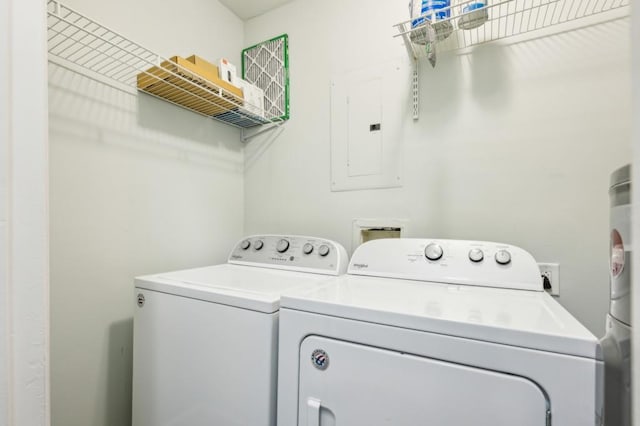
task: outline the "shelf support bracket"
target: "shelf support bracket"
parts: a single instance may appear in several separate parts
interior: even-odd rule
[[[253,132],[248,132],[246,128],[241,128],[241,140],[244,144],[251,139],[264,133],[279,128],[283,125],[285,121],[279,121],[273,123],[269,125],[262,125],[260,130]]]
[[[419,71],[418,60],[414,59],[413,63],[412,82],[412,88],[413,110],[413,120],[416,121],[419,119]]]

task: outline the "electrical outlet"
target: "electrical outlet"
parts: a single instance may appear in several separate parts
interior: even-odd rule
[[[541,277],[546,276],[549,280],[551,284],[551,289],[547,290],[551,295],[555,296],[559,296],[560,290],[560,284],[559,263],[538,263],[539,269],[540,269]]]

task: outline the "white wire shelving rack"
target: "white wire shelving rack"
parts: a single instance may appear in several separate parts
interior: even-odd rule
[[[49,61],[124,91],[134,93],[139,90],[194,112],[241,129],[241,138],[243,142],[266,131],[280,126],[284,123],[282,119],[265,111],[264,117],[254,112],[265,108],[262,106],[250,105],[240,96],[178,64],[161,56],[55,0],[47,0],[48,42]],[[148,86],[142,90],[139,84],[141,79],[146,80]],[[258,130],[245,131],[250,128],[258,128]]]
[[[432,25],[436,35],[436,40],[433,44],[438,54],[447,51],[464,51],[481,44],[519,36],[539,30],[571,23],[586,18],[625,9],[627,15],[631,0],[451,0],[451,6],[426,13],[420,17],[407,20],[394,25],[397,30],[395,37],[401,37],[409,55],[414,61],[414,68],[412,85],[413,93],[413,118],[418,119],[419,113],[418,60],[428,55],[425,25]],[[483,8],[464,12],[464,9],[480,2],[486,4]],[[411,24],[419,18],[424,18],[428,23],[414,26]],[[438,19],[435,12],[445,12],[449,17]]]
[[[434,12],[421,15],[433,25],[437,33],[451,33],[447,37],[436,42],[438,52],[458,50],[488,42],[521,35],[538,30],[611,11],[629,6],[630,0],[463,0],[459,1],[453,0],[450,7],[437,10],[441,12],[449,11],[449,17],[435,20]],[[413,58],[426,57],[425,43],[417,43],[413,41],[423,39],[424,26],[412,27],[413,18],[394,25],[399,32],[394,37],[402,37],[409,52]],[[474,29],[462,29],[460,24],[475,20],[485,22]],[[479,2],[487,4],[484,8],[464,13],[463,8]],[[448,27],[448,31],[443,30]]]

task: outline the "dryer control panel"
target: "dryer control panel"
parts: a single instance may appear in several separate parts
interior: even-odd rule
[[[406,239],[382,239],[370,241],[358,247],[352,257],[348,270],[348,274],[417,280],[422,281],[490,287],[543,291],[543,286],[539,269],[533,256],[521,248],[512,245],[494,242],[436,239]]]
[[[345,273],[348,265],[348,256],[343,246],[337,242],[317,237],[282,235],[252,235],[244,238],[236,244],[228,259],[228,263],[252,266],[256,266],[295,271],[317,273],[331,275],[341,275]]]

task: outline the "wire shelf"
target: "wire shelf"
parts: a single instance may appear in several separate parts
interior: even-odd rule
[[[415,59],[427,56],[427,32],[426,25],[431,24],[436,34],[436,45],[438,52],[464,49],[480,44],[519,35],[560,24],[611,11],[629,6],[630,0],[466,0],[451,0],[451,7],[438,9],[395,25],[398,31],[395,37],[402,37],[409,53]],[[421,19],[429,20],[427,24],[411,25]],[[473,7],[478,3],[485,3],[484,7],[476,9]]]
[[[47,0],[47,8],[49,57],[51,61],[99,80],[118,88],[129,91],[139,90],[197,113],[240,128],[247,128],[272,123],[281,124],[281,119],[266,112],[264,117],[254,112],[264,110],[264,106],[250,105],[243,99],[241,90],[234,91],[231,87],[226,88],[195,73],[191,68],[170,59],[164,58],[55,0]]]

